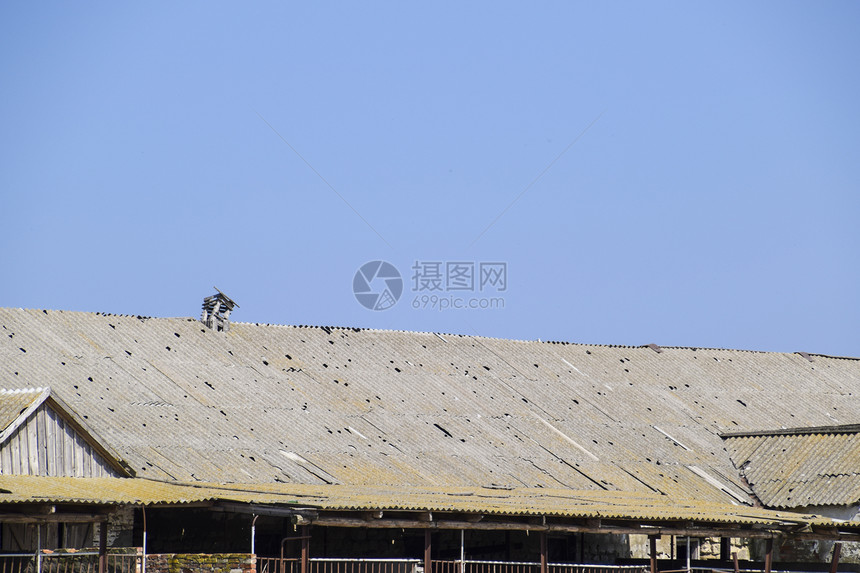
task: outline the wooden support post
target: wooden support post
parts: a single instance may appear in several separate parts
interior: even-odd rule
[[[769,538],[766,542],[766,546],[765,565],[764,573],[771,573],[772,568],[773,556],[773,539]]]
[[[432,547],[431,542],[431,529],[428,528],[424,530],[424,573],[432,573],[432,569],[431,550]]]
[[[649,536],[650,548],[650,573],[658,573],[657,568],[657,546],[656,548],[657,540],[657,536]]]
[[[739,573],[739,565],[738,556],[737,552],[732,552],[732,557],[734,568],[734,573]]]
[[[309,569],[308,570],[309,549],[310,537],[309,526],[303,524],[302,528],[301,563],[301,573],[308,573]]]
[[[99,562],[98,569],[99,573],[107,573],[107,542],[108,534],[107,536],[108,522],[104,521],[99,524]]]
[[[548,552],[547,535],[546,531],[540,531],[540,556],[541,560],[540,565],[541,566],[540,573],[548,573]]]
[[[831,562],[830,573],[837,573],[839,561],[841,550],[841,542],[835,542],[833,548],[832,560]]]

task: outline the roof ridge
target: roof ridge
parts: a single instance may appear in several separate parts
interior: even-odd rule
[[[247,321],[231,321],[232,325],[263,326],[286,328],[325,329],[359,332],[396,333],[459,337],[522,343],[530,343],[572,345],[583,347],[639,349],[640,348],[650,348],[650,344],[636,345],[577,342],[560,340],[510,338],[477,334],[398,329],[373,328],[357,326],[315,325],[268,323]],[[787,355],[797,354],[806,357],[813,356],[827,359],[860,361],[860,357],[835,356],[821,353],[791,352],[703,346],[667,346],[659,345],[661,349],[700,351],[711,351]],[[0,310],[40,311],[46,314],[49,312],[87,314],[95,316],[135,318],[139,320],[175,320],[198,321],[197,318],[185,316],[161,317],[105,312],[12,307],[0,307]]]

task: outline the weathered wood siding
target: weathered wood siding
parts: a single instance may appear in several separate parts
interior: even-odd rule
[[[44,403],[0,448],[0,473],[5,474],[77,477],[119,477],[118,473],[86,442],[84,438],[59,415]]]

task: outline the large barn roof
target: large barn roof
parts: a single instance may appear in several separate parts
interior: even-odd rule
[[[725,503],[753,504],[752,492],[733,465],[720,434],[731,431],[860,423],[860,360],[811,355],[689,348],[617,347],[348,328],[280,326],[232,322],[228,332],[217,332],[190,318],[152,318],[59,311],[0,309],[0,388],[50,387],[139,476],[180,482],[334,484],[353,486],[516,487],[619,491]]]

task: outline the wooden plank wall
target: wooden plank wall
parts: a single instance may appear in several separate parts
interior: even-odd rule
[[[35,475],[57,477],[119,477],[118,473],[59,415],[44,403],[0,448],[0,473],[10,475]]]

